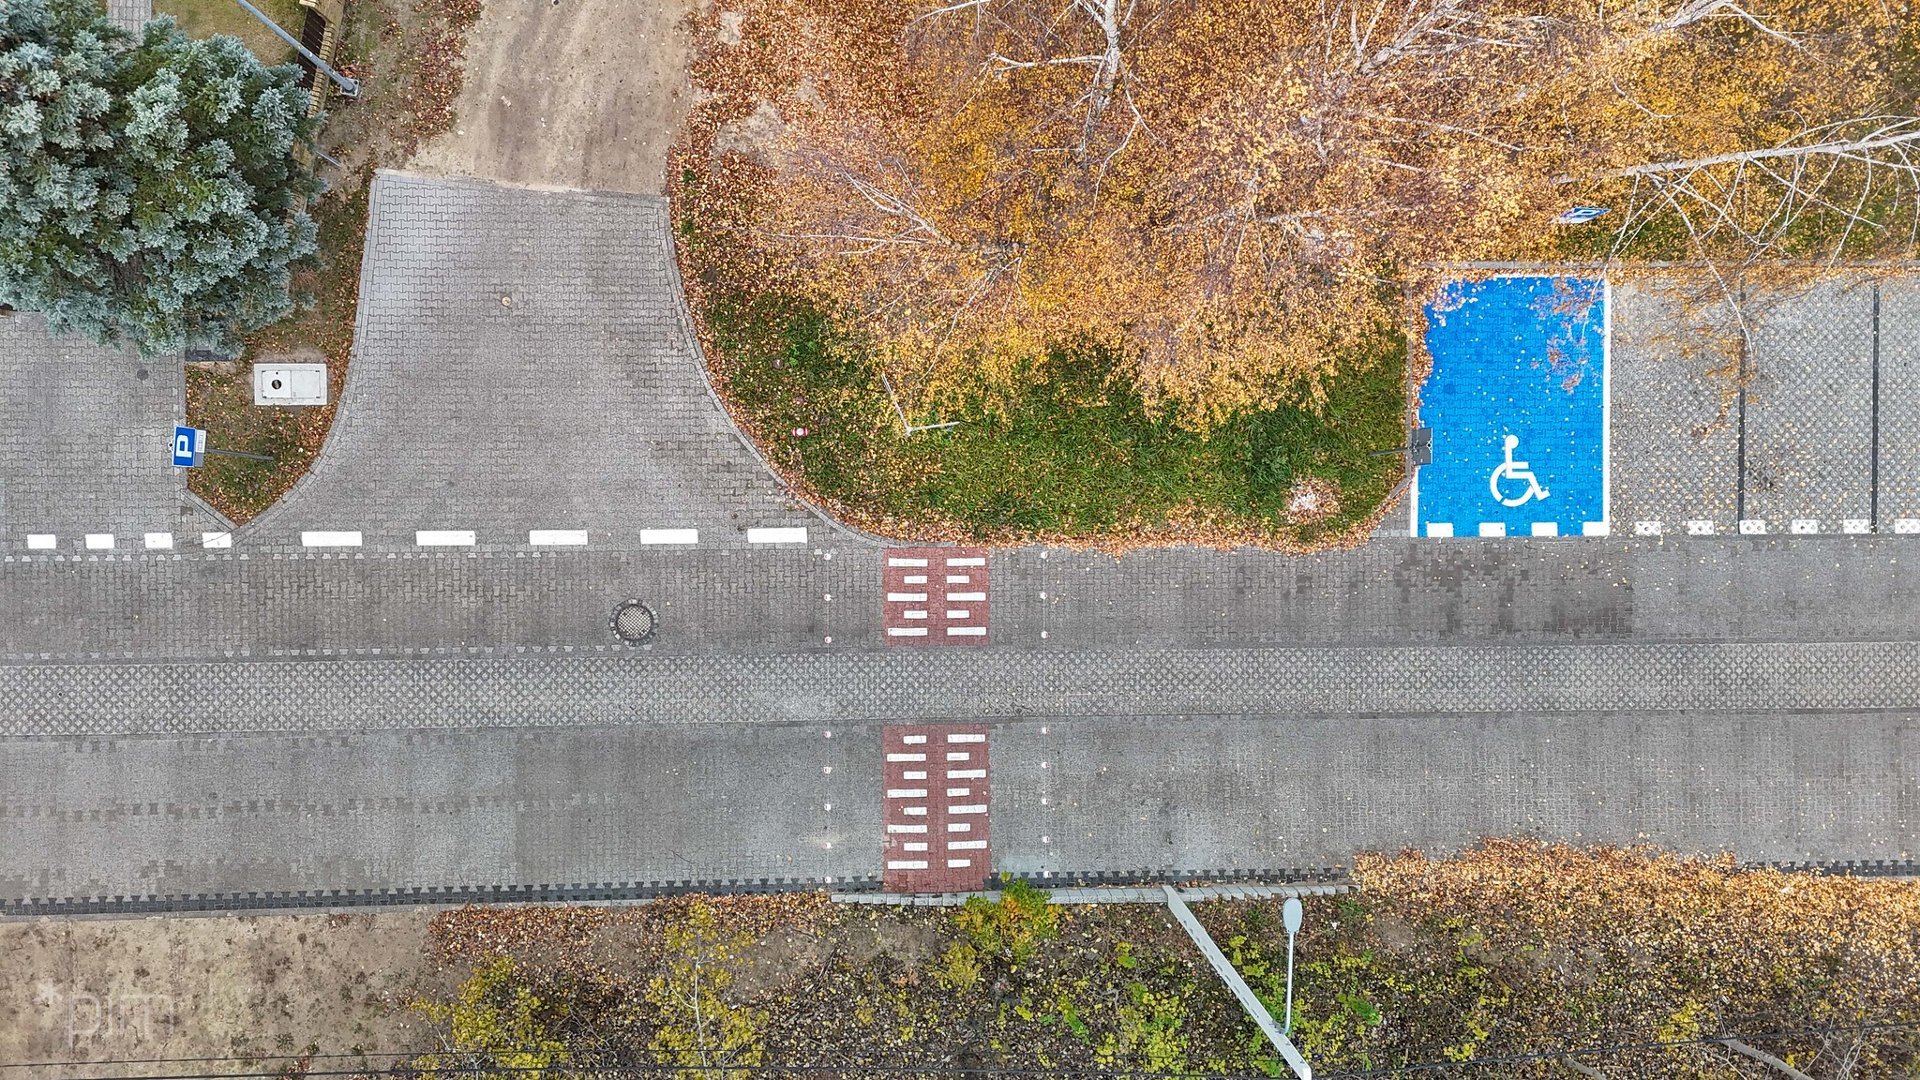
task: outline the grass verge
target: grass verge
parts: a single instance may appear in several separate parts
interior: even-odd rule
[[[153,8],[155,15],[172,15],[189,36],[200,39],[222,33],[239,37],[262,62],[271,66],[289,62],[293,59],[293,50],[233,0],[154,0]],[[296,37],[300,35],[306,12],[297,0],[251,0],[259,9]]]
[[[695,300],[716,375],[737,416],[775,467],[800,489],[849,520],[887,535],[1008,543],[1038,540],[1117,547],[1183,542],[1307,549],[1356,540],[1369,532],[1402,473],[1400,457],[1386,452],[1404,442],[1407,348],[1403,335],[1384,327],[1371,353],[1348,358],[1318,407],[1287,407],[1240,416],[1204,435],[1178,426],[1150,411],[1118,362],[1097,352],[1056,351],[1033,365],[1017,396],[976,394],[940,417],[913,417],[916,423],[960,419],[958,426],[908,434],[879,374],[861,347],[806,301],[709,282]]]

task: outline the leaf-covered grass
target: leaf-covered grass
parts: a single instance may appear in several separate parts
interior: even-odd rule
[[[367,188],[363,183],[350,194],[329,195],[313,208],[320,248],[314,264],[295,272],[295,291],[312,297],[312,305],[249,338],[246,356],[232,364],[189,366],[187,374],[188,423],[208,431],[208,446],[269,456],[272,462],[211,455],[188,475],[190,490],[238,524],[262,513],[304,474],[324,442],[345,378],[357,307],[357,290],[367,211]],[[252,362],[262,354],[287,353],[297,349],[323,355],[329,367],[329,405],[292,408],[253,405]]]
[[[1263,539],[1286,546],[1311,546],[1349,533],[1373,516],[1400,477],[1400,458],[1388,452],[1404,441],[1406,345],[1397,333],[1383,332],[1375,354],[1348,358],[1321,408],[1287,407],[1239,417],[1205,435],[1182,427],[1150,410],[1112,359],[1095,352],[1057,351],[1033,366],[1016,396],[962,395],[937,415],[907,415],[917,425],[959,420],[959,426],[907,433],[878,373],[857,342],[840,335],[825,314],[793,298],[735,293],[708,305],[703,315],[727,393],[774,463],[841,511],[885,529],[1001,541],[1038,537],[1103,542],[1164,536],[1203,540]],[[1336,509],[1289,516],[1288,503],[1298,481],[1311,479],[1337,493]]]

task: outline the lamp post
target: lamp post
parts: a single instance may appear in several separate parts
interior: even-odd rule
[[[1295,938],[1303,923],[1303,905],[1298,897],[1290,896],[1284,902],[1282,912],[1283,926],[1287,934],[1287,962],[1285,1008],[1285,1015],[1282,1035],[1290,1034],[1292,1013],[1294,954]]]
[[[309,61],[339,87],[343,97],[357,97],[359,93],[358,82],[339,73],[308,49],[296,38],[247,0],[235,0],[241,7],[251,14]]]

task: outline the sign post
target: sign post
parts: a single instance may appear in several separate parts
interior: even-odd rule
[[[274,459],[270,455],[206,448],[206,430],[183,425],[176,425],[172,445],[172,464],[177,467],[192,468],[202,465],[204,456],[208,454],[241,458],[272,463]]]

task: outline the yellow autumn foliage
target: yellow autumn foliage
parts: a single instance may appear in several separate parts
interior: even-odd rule
[[[1577,201],[1616,206],[1617,254],[1673,235],[1667,257],[1752,259],[1911,250],[1912,234],[1886,225],[1901,212],[1857,153],[1715,161],[1717,156],[1862,139],[1915,109],[1891,62],[1911,14],[1871,0],[1813,0],[1761,10],[1718,0],[998,0],[720,0],[704,17],[696,81],[704,92],[682,160],[720,182],[732,259],[721,268],[818,299],[872,345],[884,372],[923,401],[1014,382],[1050,347],[1096,345],[1132,364],[1141,392],[1201,429],[1241,410],[1312,401],[1340,363],[1415,311],[1456,263],[1554,256],[1560,239],[1550,219]],[[1904,141],[1866,152],[1895,157]]]

